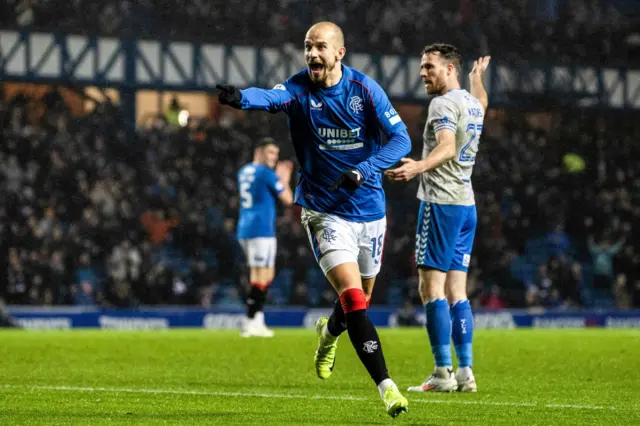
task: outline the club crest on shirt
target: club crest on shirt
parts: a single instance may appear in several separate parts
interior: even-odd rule
[[[362,99],[358,96],[354,96],[350,98],[349,107],[353,112],[355,114],[359,114],[363,109]]]

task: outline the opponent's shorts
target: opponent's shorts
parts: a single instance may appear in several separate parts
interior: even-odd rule
[[[353,262],[358,264],[361,276],[365,279],[375,277],[380,271],[386,228],[386,217],[376,221],[360,223],[348,221],[337,216],[326,213],[322,213],[303,208],[301,218],[301,222],[307,232],[314,255],[320,267],[325,274],[338,265],[349,262]]]
[[[453,270],[468,271],[477,223],[477,215],[475,206],[444,205],[421,201],[418,214],[415,247],[415,253],[416,263],[418,267],[422,266],[447,272]]]
[[[260,238],[244,239],[240,239],[239,242],[246,256],[248,266],[253,267],[275,267],[277,241],[275,237],[258,237]]]

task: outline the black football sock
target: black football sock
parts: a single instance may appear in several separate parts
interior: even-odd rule
[[[252,284],[250,290],[249,295],[246,301],[247,309],[247,314],[248,318],[253,319],[256,313],[261,312],[264,308],[264,306],[266,299],[267,288],[268,287],[256,284]]]
[[[327,326],[328,331],[332,336],[336,337],[340,336],[343,332],[347,330],[346,318],[344,313],[340,299],[338,298],[335,302],[333,311],[328,321]]]
[[[347,329],[350,339],[361,361],[377,386],[384,380],[389,378],[388,372],[380,341],[376,330],[366,313],[366,302],[364,294],[361,289],[348,289],[341,294],[340,298],[346,319]]]

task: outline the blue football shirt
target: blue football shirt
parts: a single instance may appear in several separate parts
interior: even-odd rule
[[[323,88],[313,84],[308,75],[308,70],[304,69],[270,90],[251,88],[242,90],[242,108],[265,110],[273,113],[282,111],[288,115],[291,137],[300,167],[295,196],[295,203],[309,209],[339,216],[349,221],[366,222],[378,220],[385,216],[385,197],[382,185],[382,171],[394,165],[411,150],[411,144],[406,127],[391,104],[384,90],[370,77],[352,68],[342,65],[343,75],[339,83],[329,88]],[[327,189],[346,169],[357,169],[364,179],[362,186],[355,191],[339,190],[331,192]],[[383,133],[390,140],[383,146]]]
[[[246,239],[275,236],[276,204],[278,196],[284,189],[274,170],[262,164],[256,163],[249,163],[240,169],[237,175],[240,200],[239,220],[237,227],[237,239]]]

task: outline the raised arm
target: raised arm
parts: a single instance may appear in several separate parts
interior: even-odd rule
[[[491,57],[489,56],[484,56],[475,61],[472,69],[469,75],[470,83],[470,93],[479,100],[485,110],[488,108],[488,95],[484,87],[482,80],[483,75],[489,64]]]

